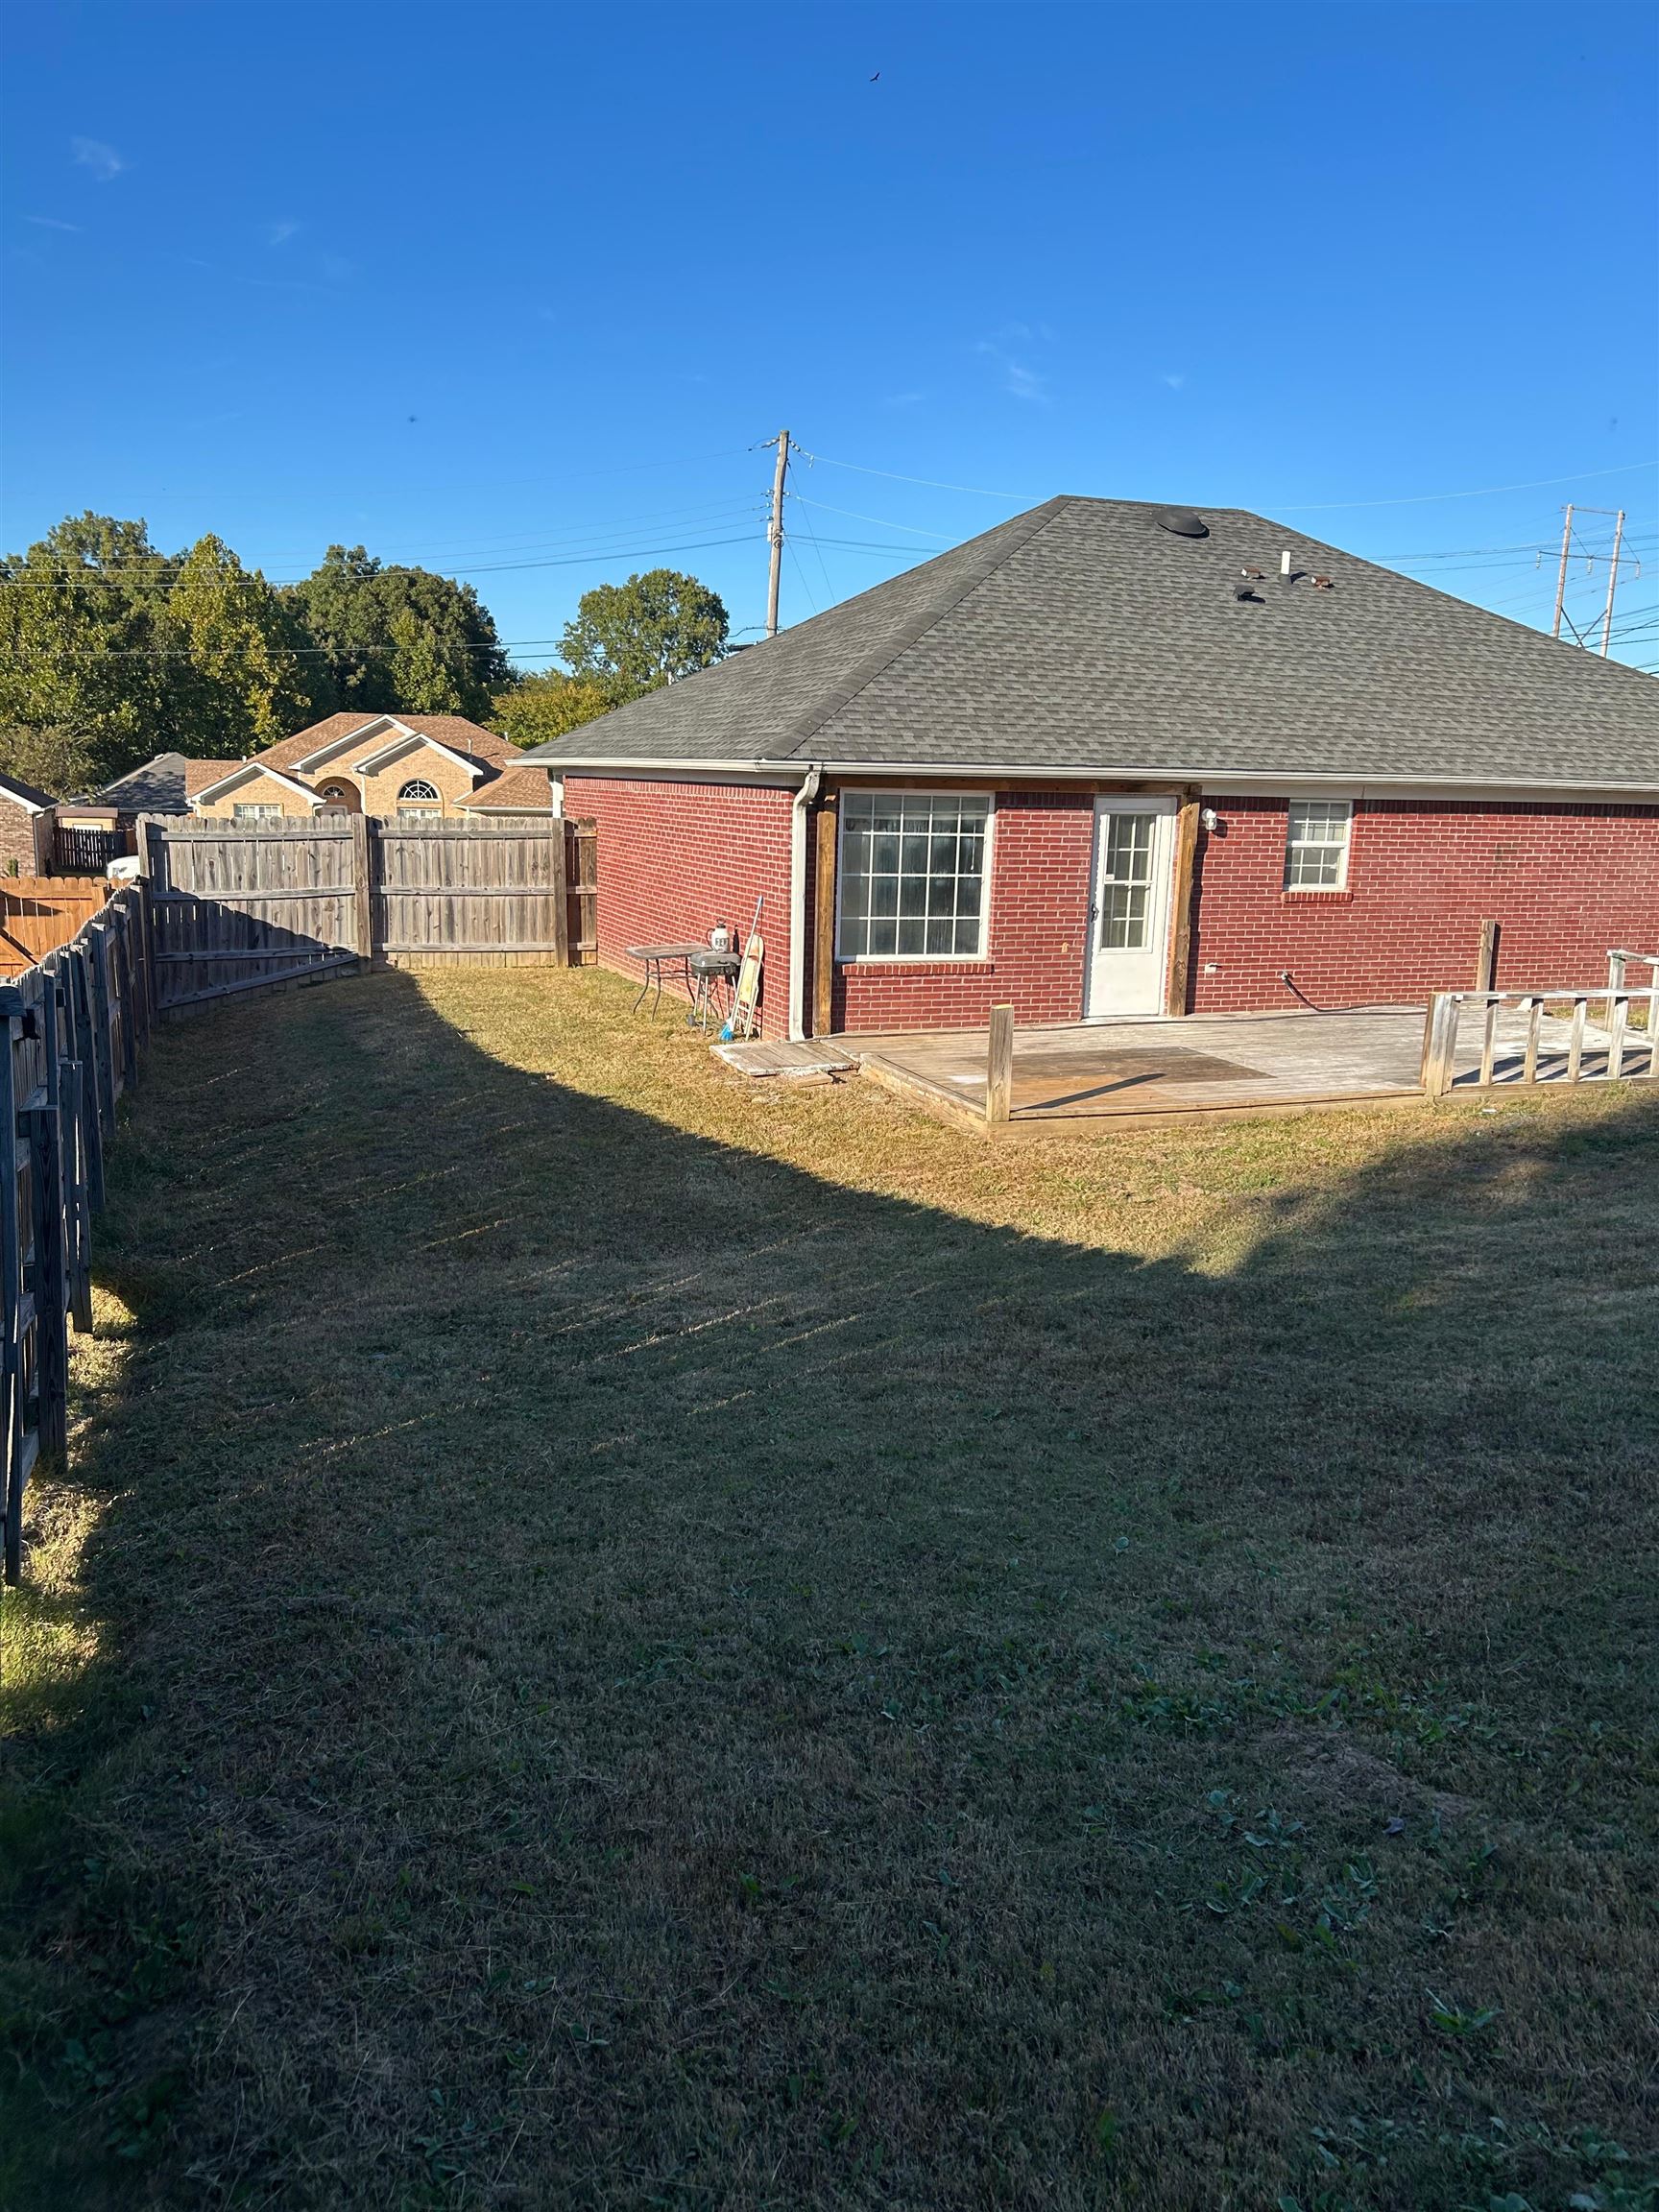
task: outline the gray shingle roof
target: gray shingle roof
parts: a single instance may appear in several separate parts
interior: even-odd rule
[[[1659,790],[1659,683],[1242,510],[1203,510],[1207,538],[1179,538],[1159,526],[1157,506],[1060,496],[761,644],[530,752],[526,758],[569,765],[795,766],[1000,769],[1205,779],[1275,777]],[[1234,596],[1243,568],[1264,570],[1254,603]],[[1301,579],[1282,586],[1277,571],[1286,549]]]

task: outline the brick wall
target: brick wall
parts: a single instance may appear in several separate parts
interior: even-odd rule
[[[976,962],[864,962],[837,965],[834,999],[836,1027],[850,1032],[970,1026],[985,1022],[993,1003],[1012,1003],[1017,1022],[1070,1020],[1081,1017],[1087,943],[1094,813],[1093,793],[998,793],[994,816],[987,959]]]
[[[1481,921],[1502,924],[1497,980],[1512,987],[1604,982],[1607,949],[1620,944],[1654,950],[1659,935],[1659,807],[1369,801],[1355,805],[1345,893],[1286,893],[1282,886],[1288,813],[1284,800],[1229,799],[1206,793],[1224,829],[1201,838],[1190,1000],[1196,1012],[1287,1007],[1298,1002],[1278,978],[1283,968],[1316,1004],[1421,999],[1431,990],[1474,986]]]
[[[40,843],[37,825],[43,818],[31,814],[13,802],[0,800],[0,870],[34,876],[41,865]],[[49,843],[46,857],[50,856]]]
[[[570,819],[592,818],[597,826],[599,960],[628,974],[640,972],[625,951],[630,943],[703,941],[717,923],[727,923],[740,946],[752,923],[757,897],[765,898],[760,926],[765,943],[761,1000],[763,1034],[780,1038],[787,1035],[790,911],[790,791],[765,787],[603,778],[570,773],[565,776],[565,814]]]

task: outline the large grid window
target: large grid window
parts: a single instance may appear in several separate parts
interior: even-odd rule
[[[984,796],[847,792],[840,801],[840,904],[838,956],[844,959],[979,956],[983,943],[985,868],[990,801]]]
[[[234,803],[232,806],[232,821],[243,826],[259,826],[271,823],[280,823],[284,818],[284,809],[279,803]]]
[[[1288,809],[1288,827],[1284,887],[1293,890],[1339,890],[1345,888],[1353,805],[1347,801],[1292,802]]]

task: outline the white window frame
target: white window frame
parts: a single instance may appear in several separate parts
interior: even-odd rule
[[[1355,808],[1351,799],[1293,799],[1287,802],[1286,830],[1282,889],[1298,896],[1323,896],[1347,891]],[[1295,881],[1297,856],[1304,852],[1333,852],[1338,854],[1335,879],[1329,882]],[[1340,837],[1296,835],[1298,814],[1306,825],[1309,814],[1316,810],[1325,827],[1340,824]]]
[[[834,959],[838,967],[899,966],[918,967],[983,963],[988,959],[989,921],[995,856],[995,829],[998,803],[996,792],[922,784],[901,786],[843,786],[838,797],[841,803],[849,798],[984,801],[986,805],[981,903],[976,949],[969,952],[934,953],[905,953],[845,952],[842,948],[842,899],[844,882],[843,841],[846,817],[844,805],[838,802],[836,813],[836,842]]]
[[[248,827],[258,827],[270,822],[286,820],[285,810],[279,803],[264,801],[232,803],[231,820],[233,824]]]

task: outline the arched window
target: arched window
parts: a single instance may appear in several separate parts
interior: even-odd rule
[[[400,788],[397,798],[397,812],[399,821],[418,822],[440,818],[442,814],[441,793],[425,779],[416,779],[407,782]]]

